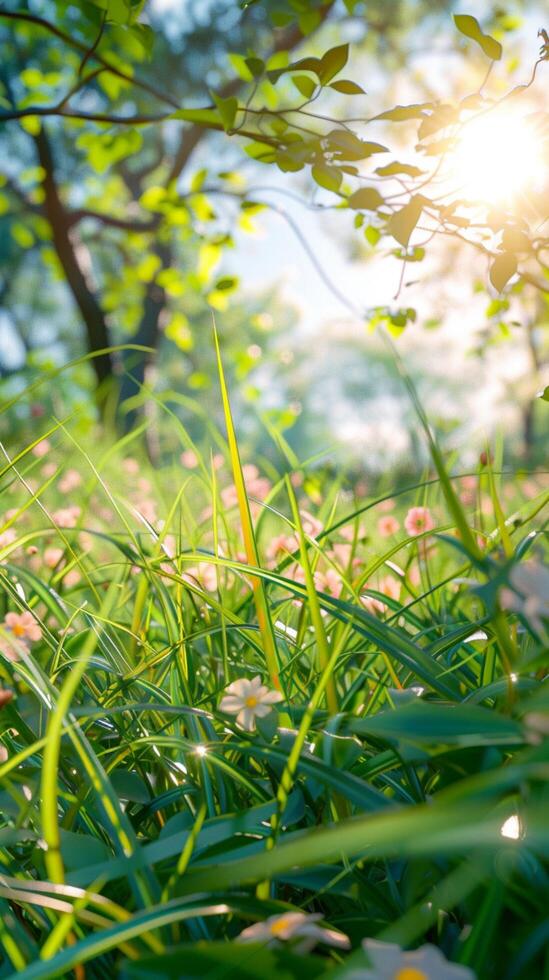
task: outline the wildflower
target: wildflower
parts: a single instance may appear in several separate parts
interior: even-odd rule
[[[31,642],[40,640],[43,632],[30,611],[26,611],[22,613],[8,612],[0,626],[0,630],[4,630],[6,635],[0,637],[0,651],[11,661],[19,660],[22,652],[25,652]]]
[[[53,520],[55,524],[62,528],[75,528],[81,513],[81,507],[74,505],[66,508],[62,508],[54,512],[52,515]]]
[[[300,514],[304,533],[309,537],[315,538],[320,534],[323,529],[323,524],[306,510],[300,510]]]
[[[43,559],[44,563],[48,568],[52,569],[56,567],[64,556],[64,549],[52,547],[44,550]]]
[[[42,466],[41,471],[42,476],[46,479],[48,479],[56,473],[57,469],[57,464],[52,461],[48,461]]]
[[[13,612],[7,613],[4,622],[0,625],[5,629],[9,630],[13,635],[19,639],[34,641],[40,640],[42,632],[40,627],[34,618],[31,612],[25,611],[20,614]]]
[[[229,714],[235,714],[237,723],[242,728],[247,731],[255,731],[255,717],[263,718],[269,713],[273,704],[283,700],[282,694],[263,685],[260,677],[257,676],[250,680],[243,678],[233,682],[227,688],[225,694],[220,703],[220,710]]]
[[[401,586],[401,582],[392,575],[386,575],[380,582],[376,591],[380,592],[390,598],[398,600],[400,596]],[[372,614],[386,611],[387,607],[381,600],[375,597],[366,595],[362,595],[360,598],[363,606]]]
[[[404,524],[406,530],[410,536],[416,536],[433,529],[435,525],[430,510],[426,507],[419,506],[410,508],[406,516]]]
[[[197,455],[192,449],[188,449],[181,453],[180,457],[180,461],[185,468],[192,469],[196,468],[199,464],[199,460]]]
[[[33,455],[40,458],[48,454],[51,449],[51,445],[47,439],[43,439],[34,446],[32,450]]]
[[[351,972],[350,979],[355,980],[475,980],[475,975],[469,968],[449,962],[444,956],[441,951],[431,944],[427,944],[413,951],[404,951],[396,944],[367,939],[362,944],[371,964],[371,969],[361,969]]]
[[[17,536],[15,531],[13,528],[9,528],[0,534],[0,549],[1,549],[10,545],[15,541]]]
[[[344,526],[339,529],[339,534],[348,542],[353,542],[355,539],[355,524],[350,524]],[[356,539],[360,540],[365,537],[366,531],[364,525],[360,524],[356,530]]]
[[[277,560],[287,555],[292,553],[298,549],[299,544],[295,536],[282,534],[272,539],[267,546],[266,553],[268,558]]]
[[[215,453],[212,458],[213,465],[215,470],[219,469],[223,466],[225,461],[223,454],[219,453]]]
[[[206,591],[215,592],[217,588],[217,570],[216,566],[210,563],[204,562],[197,566],[192,566],[183,574],[182,578],[194,586],[198,586]]]
[[[308,953],[319,943],[345,949],[349,948],[350,944],[348,937],[341,932],[317,925],[322,919],[322,915],[318,913],[310,914],[299,912],[287,912],[279,915],[271,916],[264,921],[255,923],[243,930],[237,938],[239,942],[255,942],[262,943],[268,946],[277,945],[282,941],[289,941],[298,940],[296,951],[303,953]]]
[[[0,689],[0,710],[11,701],[13,697],[13,691],[9,689]]]
[[[80,486],[82,482],[82,475],[75,469],[68,469],[65,473],[59,483],[59,491],[64,494],[69,493]]]
[[[378,533],[383,537],[389,537],[396,533],[400,527],[398,520],[392,514],[387,514],[380,518],[377,525]]]
[[[341,577],[337,571],[333,568],[329,568],[324,572],[317,570],[314,574],[314,578],[316,589],[335,597],[339,597],[341,593],[343,585]]]
[[[136,475],[139,471],[139,463],[135,458],[129,457],[122,461],[122,467],[125,472],[129,475]]]
[[[401,587],[401,583],[398,579],[391,575],[387,575],[380,581],[379,591],[391,599],[398,600],[400,596]]]
[[[157,520],[157,509],[155,501],[148,499],[143,499],[138,501],[135,506],[137,511],[145,521],[151,524],[155,524]]]
[[[333,545],[332,554],[333,556],[341,568],[345,569],[348,567],[352,553],[352,544],[337,542]]]
[[[510,583],[513,589],[505,588],[501,589],[500,598],[501,604],[505,609],[519,613],[529,622],[536,633],[542,636],[545,630],[542,620],[549,618],[549,569],[540,562],[535,560],[531,560],[514,566],[510,574]]]

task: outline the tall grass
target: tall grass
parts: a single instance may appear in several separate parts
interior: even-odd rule
[[[549,698],[543,682],[547,660],[546,482],[542,474],[501,473],[488,462],[467,475],[451,474],[419,408],[434,466],[416,485],[354,501],[326,484],[319,504],[306,497],[306,469],[277,437],[281,475],[269,479],[241,458],[221,363],[218,359],[226,426],[201,453],[175,417],[165,421],[181,439],[181,452],[160,471],[150,468],[130,438],[108,448],[79,441],[69,420],[44,425],[24,447],[7,447],[1,468],[0,575],[0,682],[4,692],[0,713],[0,977],[105,977],[388,977],[361,942],[369,937],[410,950],[433,943],[448,960],[483,978],[538,978],[547,973],[547,805]],[[230,704],[251,698],[244,716]],[[238,937],[255,922],[249,943]],[[297,911],[320,919],[291,918]]]

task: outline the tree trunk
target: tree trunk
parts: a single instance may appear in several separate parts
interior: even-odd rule
[[[104,313],[88,282],[79,262],[71,235],[69,217],[59,195],[55,178],[55,165],[51,146],[44,127],[35,138],[39,161],[45,172],[43,184],[44,194],[44,211],[51,226],[54,246],[65,275],[67,283],[86,328],[88,350],[92,353],[110,348],[109,331]],[[98,385],[99,405],[103,404],[113,375],[113,363],[110,353],[103,353],[91,359],[91,363],[95,372]]]
[[[136,424],[140,415],[139,408],[130,405],[125,412],[122,404],[139,394],[145,380],[146,370],[154,354],[144,351],[126,351],[123,360],[123,373],[119,390],[118,414],[123,432],[129,432]],[[136,344],[151,348],[156,352],[158,345],[160,320],[166,298],[165,289],[153,282],[148,284],[144,301],[142,317],[134,340]],[[153,251],[160,258],[162,269],[169,267],[172,259],[171,250],[168,245],[159,243]]]

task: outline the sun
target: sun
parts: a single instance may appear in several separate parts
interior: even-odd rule
[[[516,109],[502,107],[481,114],[465,122],[452,155],[452,177],[456,192],[472,201],[491,205],[512,206],[520,197],[534,195],[540,190],[545,176],[545,168],[543,156],[543,143],[531,117],[520,114]]]

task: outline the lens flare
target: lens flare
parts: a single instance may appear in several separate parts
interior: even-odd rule
[[[452,166],[453,176],[460,193],[470,200],[491,205],[512,205],[520,196],[536,193],[541,187],[545,174],[543,155],[543,142],[532,121],[515,110],[508,108],[500,108],[482,114],[465,123],[453,154]]]

